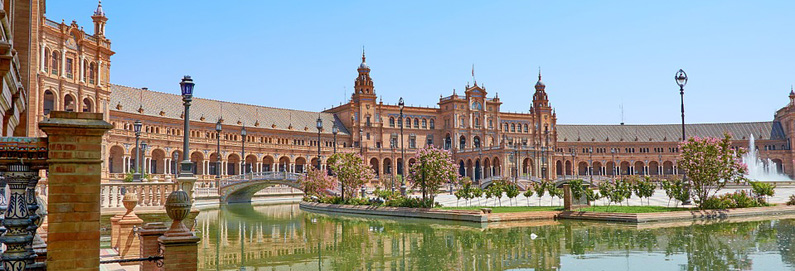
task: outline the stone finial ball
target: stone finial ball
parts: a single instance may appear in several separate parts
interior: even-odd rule
[[[136,206],[138,202],[138,198],[137,194],[131,191],[128,191],[124,196],[122,201],[124,206],[127,210],[132,210]]]
[[[179,190],[171,193],[168,197],[165,204],[166,211],[168,216],[173,220],[184,220],[189,214],[191,206],[191,202],[188,195],[185,191]]]

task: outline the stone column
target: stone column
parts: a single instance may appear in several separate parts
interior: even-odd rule
[[[139,231],[140,257],[144,258],[154,256],[159,256],[159,247],[158,238],[164,234],[169,229],[161,222],[152,222],[144,225]],[[157,270],[157,262],[145,261],[141,263],[140,270]]]
[[[191,201],[189,195],[184,191],[173,191],[169,196],[165,205],[166,211],[169,216],[173,221],[170,228],[163,235],[158,238],[158,242],[163,256],[163,265],[161,270],[169,270],[192,271],[197,270],[198,252],[198,242],[201,240],[181,222],[189,215],[191,207]]]
[[[47,251],[47,269],[52,270],[99,270],[100,204],[100,189],[102,161],[101,149],[102,137],[113,126],[104,120],[102,113],[66,112],[52,112],[50,118],[39,123],[39,128],[48,135],[49,153],[49,184],[48,219],[49,227]]]

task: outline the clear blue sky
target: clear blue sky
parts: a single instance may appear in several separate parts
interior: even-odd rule
[[[109,19],[106,30],[113,47],[111,82],[178,94],[178,84],[183,74],[191,74],[197,83],[195,94],[200,97],[285,108],[318,111],[349,99],[364,44],[376,90],[386,103],[396,103],[401,94],[412,105],[435,105],[440,95],[448,96],[454,87],[460,94],[469,80],[473,62],[478,83],[486,85],[491,97],[496,91],[503,102],[503,111],[528,111],[539,65],[552,104],[557,110],[559,124],[615,124],[620,122],[619,104],[623,104],[626,124],[680,122],[678,89],[672,76],[681,67],[690,77],[685,96],[687,122],[769,121],[778,108],[787,104],[790,87],[795,81],[795,36],[792,18],[795,1],[396,1],[144,1],[106,0],[102,3]],[[55,1],[48,1],[47,17],[54,20],[76,21],[92,32],[91,15],[96,6],[96,0]]]

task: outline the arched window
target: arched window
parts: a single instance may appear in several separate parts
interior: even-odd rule
[[[434,119],[430,119],[430,127],[428,128],[432,129],[435,129],[435,124]]]
[[[516,125],[512,123],[511,126],[511,132],[516,132],[515,126]]]
[[[93,112],[93,104],[91,100],[87,98],[84,98],[83,101],[83,108],[82,112]]]
[[[423,117],[422,122],[422,127],[423,129],[427,129],[427,119],[424,119]]]
[[[58,75],[59,65],[59,52],[55,51],[52,52],[51,62],[51,66],[52,74]]]
[[[89,64],[89,83],[94,84],[96,79],[96,64],[92,62],[92,63]]]
[[[463,128],[465,127],[465,121],[464,117],[462,117],[460,118],[460,122],[459,126]]]
[[[394,128],[395,126],[395,119],[394,117],[390,117],[389,120],[389,126]]]
[[[479,118],[474,118],[474,126],[475,128],[479,128],[480,127],[479,124]]]
[[[68,112],[74,112],[76,108],[76,106],[74,98],[70,95],[66,95],[64,98],[64,110]]]
[[[51,64],[50,62],[51,54],[49,48],[45,48],[44,59],[44,69],[45,73],[49,71],[49,68]]]
[[[87,60],[85,60],[83,61],[82,70],[82,81],[86,81],[87,75],[88,77],[87,70],[88,72],[88,67],[89,65]]]
[[[480,148],[481,146],[480,138],[476,136],[475,138],[474,136],[473,143],[475,148]]]
[[[528,133],[529,132],[528,127],[527,123],[526,125],[525,123],[523,126],[524,129],[524,133]]]
[[[414,128],[419,128],[419,119],[415,118],[414,121]]]
[[[460,144],[459,149],[463,149],[462,150],[466,148],[466,138],[463,136],[461,136],[460,139]]]
[[[404,122],[406,128],[411,128],[411,119],[409,118],[408,118],[404,119],[405,124]]]
[[[510,124],[506,123],[504,125],[504,132],[508,132],[509,130],[509,125]]]
[[[43,114],[48,115],[51,111],[55,110],[55,96],[52,91],[48,90],[46,90],[44,94],[43,101]]]

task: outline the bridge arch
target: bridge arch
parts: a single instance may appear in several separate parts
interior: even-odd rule
[[[304,174],[285,172],[263,172],[259,173],[252,173],[236,176],[221,180],[219,191],[221,203],[241,203],[250,202],[254,194],[263,189],[274,186],[281,185],[301,190],[300,181]]]

